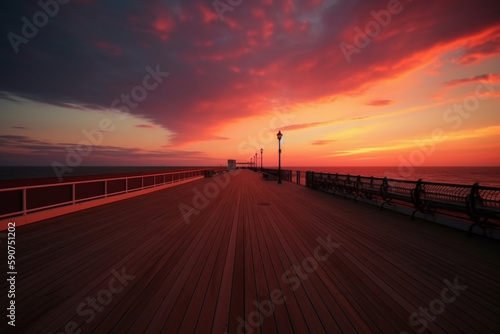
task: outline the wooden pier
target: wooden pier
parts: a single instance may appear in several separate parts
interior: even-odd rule
[[[260,173],[244,170],[208,178],[16,228],[16,328],[8,326],[5,314],[0,325],[0,333],[318,333],[491,333],[500,332],[500,242],[476,236],[469,238],[464,232],[385,211],[286,182],[281,184],[263,179]],[[4,278],[0,284],[2,296],[6,296],[8,287]],[[5,257],[7,249],[3,230],[0,246]],[[4,274],[8,271],[2,260]]]

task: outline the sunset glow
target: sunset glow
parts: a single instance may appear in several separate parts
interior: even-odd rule
[[[263,147],[265,164],[276,167],[278,158],[276,132],[282,130],[282,166],[397,166],[404,160],[419,166],[500,166],[500,19],[497,1],[402,1],[286,0],[232,1],[190,1],[106,2],[77,0],[58,6],[58,11],[29,38],[23,35],[24,16],[32,25],[34,13],[44,10],[36,2],[2,5],[3,38],[1,45],[0,108],[0,152],[3,165],[50,165],[55,161],[68,165],[68,153],[77,152],[80,165],[225,165],[228,159],[247,161]]]

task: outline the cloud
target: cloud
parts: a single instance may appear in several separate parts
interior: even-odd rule
[[[341,42],[353,43],[355,35],[354,27],[362,27],[374,19],[369,12],[387,8],[387,0],[353,1],[330,1],[327,6],[319,1],[304,4],[292,1],[245,1],[231,12],[226,12],[224,21],[219,20],[210,3],[199,0],[153,0],[146,2],[109,2],[73,1],[61,7],[60,12],[27,43],[19,45],[20,52],[16,55],[6,37],[0,44],[0,62],[2,69],[0,80],[0,98],[19,97],[65,107],[103,110],[109,109],[113,101],[143,84],[147,66],[154,68],[157,64],[170,74],[129,112],[172,132],[174,144],[208,140],[229,122],[272,112],[278,101],[286,101],[291,106],[362,90],[379,82],[396,78],[431,60],[447,46],[478,36],[473,44],[466,44],[465,56],[478,60],[497,54],[498,40],[488,43],[485,33],[499,26],[496,12],[497,0],[465,1],[416,1],[404,3],[403,11],[391,18],[391,23],[358,54],[353,54],[351,64],[347,63],[339,46]],[[5,37],[8,32],[21,33],[23,16],[30,17],[40,9],[36,2],[3,2],[0,6],[0,16]],[[289,126],[288,130],[319,126],[323,122]]]
[[[317,140],[313,142],[312,141],[311,145],[325,145],[329,144],[333,142],[335,142],[335,140]]]
[[[151,129],[155,129],[156,127],[156,126],[148,124],[139,124],[134,126],[138,128]]]
[[[427,141],[427,138],[422,138],[418,140],[397,140],[397,141],[374,147],[362,147],[339,151],[333,153],[328,156],[332,157],[347,156],[372,153],[375,152],[383,152],[398,151],[418,148],[417,144]],[[488,126],[446,133],[446,140],[439,144],[444,146],[444,142],[450,142],[480,138],[496,137],[500,137],[500,126],[495,125],[493,126]]]
[[[289,125],[284,127],[280,128],[280,130],[286,131],[303,129],[308,128],[321,126],[330,124],[331,122],[332,121],[329,121],[325,122],[318,122],[306,123]]]
[[[112,56],[118,56],[122,55],[123,50],[118,46],[106,41],[93,41],[94,45],[103,51],[107,53]]]
[[[373,100],[366,103],[367,105],[376,106],[384,106],[389,105],[394,103],[394,101],[390,100],[385,100],[381,99],[379,100]]]
[[[493,56],[500,55],[500,25],[485,32],[483,37],[473,41],[466,44],[463,55],[457,60],[457,63],[465,65],[469,65],[477,63],[481,60]]]
[[[64,161],[68,152],[77,149],[76,144],[66,143],[53,143],[45,141],[33,139],[29,136],[7,135],[0,135],[0,153],[7,158],[10,157],[35,156],[45,160],[48,165],[53,161]],[[200,155],[205,157],[205,153],[200,151],[185,151],[172,149],[168,150],[169,147],[163,146],[167,149],[155,150],[147,150],[135,147],[125,147],[106,145],[92,146],[91,152],[88,156],[84,156],[83,159],[87,165],[106,159],[115,158],[125,161],[133,162],[141,159],[157,161],[161,161],[165,159],[199,159]]]
[[[443,83],[444,86],[452,87],[474,82],[487,81],[496,77],[496,75],[490,74],[481,74],[483,75],[479,75],[472,77],[468,78],[456,79],[448,81]]]
[[[208,139],[210,140],[220,140],[218,141],[222,140],[223,141],[228,140],[231,138],[220,136],[213,136]]]

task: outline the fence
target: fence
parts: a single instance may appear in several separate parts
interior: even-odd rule
[[[271,175],[276,178],[277,178],[279,174],[279,170],[277,169],[253,169],[256,171],[260,171],[265,175]],[[292,170],[287,170],[281,169],[281,180],[283,181],[287,181],[292,182]]]
[[[111,178],[53,184],[0,189],[0,219],[23,215],[40,211],[64,206],[73,205],[84,202],[118,195],[160,186],[193,178],[210,176],[215,172],[212,170],[201,169],[176,172]]]
[[[318,173],[307,171],[306,176],[306,186],[310,188],[338,194],[351,195],[356,199],[360,197],[370,199],[382,199],[381,209],[385,204],[393,202],[414,207],[412,218],[416,212],[429,213],[440,212],[449,213],[460,213],[474,222],[470,227],[469,232],[476,226],[487,227],[500,227],[500,188],[481,186],[477,183],[473,185],[465,185],[431,182],[399,180],[384,178],[345,175],[341,174]]]

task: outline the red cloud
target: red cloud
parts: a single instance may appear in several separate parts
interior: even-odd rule
[[[330,143],[335,142],[335,140],[317,140],[310,144],[315,145],[326,145]]]
[[[122,49],[118,46],[110,42],[104,41],[94,41],[94,45],[106,53],[113,56],[118,56],[122,55]]]
[[[484,74],[482,75],[478,75],[473,77],[460,79],[457,79],[449,81],[443,83],[443,85],[448,86],[456,86],[473,82],[483,81],[487,81],[491,79],[493,79],[497,76],[490,74]]]
[[[373,100],[366,103],[367,105],[376,106],[384,106],[389,105],[394,103],[394,101],[390,100],[385,100],[381,99],[379,100]]]
[[[160,14],[152,24],[158,35],[162,40],[167,40],[170,34],[174,28],[174,23],[173,18],[169,15],[164,14]]]
[[[459,64],[463,64],[467,65],[476,63],[485,58],[490,57],[497,55],[500,55],[500,25],[499,25],[485,32],[481,37],[471,43],[466,43],[468,44],[465,48],[465,52],[461,58],[457,61]]]
[[[203,18],[203,22],[205,23],[209,23],[213,21],[217,21],[219,19],[218,18],[213,8],[208,8],[202,3],[198,3],[196,7],[201,14]]]
[[[66,29],[64,43],[54,43],[60,36],[56,34],[37,35],[37,43],[28,45],[34,54],[47,55],[34,64],[32,57],[15,57],[5,53],[6,61],[19,63],[0,78],[0,90],[52,104],[70,102],[107,109],[113,100],[140,84],[145,74],[145,66],[161,65],[161,69],[172,73],[158,87],[148,93],[147,98],[130,112],[172,131],[174,144],[205,140],[229,122],[267,113],[275,108],[274,101],[285,101],[290,106],[330,99],[340,95],[357,93],[382,81],[394,80],[450,51],[462,47],[465,52],[462,62],[466,63],[494,55],[498,52],[498,15],[490,8],[496,8],[498,0],[481,0],[481,5],[466,0],[420,1],[401,1],[404,7],[402,12],[391,17],[391,22],[357,54],[353,54],[351,63],[347,62],[339,46],[341,42],[354,43],[354,26],[364,30],[367,23],[374,20],[371,12],[387,9],[388,0],[372,1],[330,1],[321,8],[318,0],[308,2],[263,0],[241,3],[237,9],[226,13],[223,23],[218,20],[210,2],[174,1],[150,0],[133,6],[90,4],[57,16]],[[113,45],[127,50],[111,65],[107,59],[100,59],[103,49],[116,54]],[[85,41],[101,39],[103,25],[107,26],[106,39],[109,45],[101,44],[95,53],[95,45],[85,45]],[[73,59],[66,58],[67,50],[79,50],[90,46],[88,52],[76,52]],[[320,126],[313,118],[310,124],[291,125],[289,129]],[[369,105],[382,106],[394,102],[389,100],[374,100]],[[67,72],[82,79],[68,82]],[[89,14],[95,16],[95,22],[84,21]],[[259,12],[251,13],[253,6],[261,9],[266,13]],[[18,24],[19,18],[13,17],[10,24]],[[92,76],[85,72],[92,68]]]

